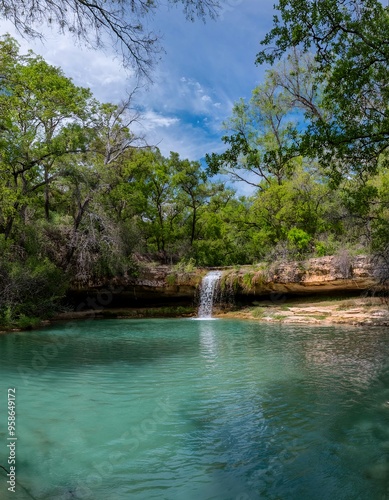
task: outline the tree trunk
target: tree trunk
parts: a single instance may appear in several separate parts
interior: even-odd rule
[[[72,259],[74,254],[77,247],[75,243],[74,244],[76,237],[77,231],[81,223],[84,214],[90,201],[90,198],[88,198],[81,204],[79,204],[79,208],[74,222],[72,235],[71,242],[65,257],[65,268],[68,268]]]

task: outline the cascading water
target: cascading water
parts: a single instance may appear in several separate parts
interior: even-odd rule
[[[198,318],[206,319],[207,318],[212,318],[212,313],[215,294],[217,287],[222,275],[222,271],[211,271],[203,278],[200,289],[200,302],[198,314]]]

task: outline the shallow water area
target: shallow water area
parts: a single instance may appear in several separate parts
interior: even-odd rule
[[[210,320],[200,321],[184,319],[88,321],[54,326],[44,330],[3,335],[0,339],[0,398],[6,403],[8,388],[16,388],[17,485],[15,494],[7,492],[6,475],[0,470],[0,498],[49,500],[90,499],[244,500],[260,498],[298,500],[325,499],[354,499],[373,500],[389,498],[389,333],[386,329],[326,328],[260,324],[254,321]],[[7,420],[3,403],[0,410],[0,464],[7,466]]]

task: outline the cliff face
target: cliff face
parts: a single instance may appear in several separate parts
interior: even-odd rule
[[[366,256],[351,257],[346,254],[342,256],[331,256],[311,259],[301,262],[282,262],[269,265],[243,266],[236,268],[224,268],[221,283],[221,289],[227,295],[232,295],[243,300],[253,300],[270,297],[274,294],[306,295],[343,293],[355,293],[368,290],[378,286],[374,276],[374,269],[370,258]],[[72,290],[71,295],[73,303],[80,303],[86,296],[93,297],[105,296],[110,297],[110,306],[135,307],[154,305],[191,304],[195,300],[202,277],[207,273],[207,269],[202,269],[178,271],[169,266],[149,266],[141,269],[138,277],[118,277],[107,282],[98,283],[83,289]]]
[[[370,258],[366,256],[357,256],[352,258],[345,255],[344,257],[332,256],[310,259],[303,262],[291,262],[275,263],[268,268],[256,272],[250,277],[241,270],[239,282],[242,294],[253,295],[264,295],[272,292],[303,295],[308,294],[342,292],[356,292],[370,289],[378,285],[374,276],[374,269]]]
[[[170,266],[155,266],[147,265],[140,269],[137,277],[129,276],[120,276],[104,281],[89,284],[85,286],[73,286],[68,295],[68,300],[75,305],[92,303],[94,309],[95,304],[110,307],[132,307],[182,305],[192,304],[195,298],[196,292],[202,278],[206,271],[197,270],[189,273],[177,272]]]

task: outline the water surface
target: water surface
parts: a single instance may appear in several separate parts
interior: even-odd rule
[[[52,500],[86,499],[101,500],[113,499],[220,500],[279,499],[296,500],[329,499],[389,500],[389,332],[383,329],[319,328],[259,324],[254,322],[170,320],[105,320],[60,325],[40,331],[3,335],[0,339],[0,464],[7,466],[7,435],[5,408],[8,387],[16,387],[17,419],[17,494],[7,494],[5,473],[0,470],[0,498]]]

